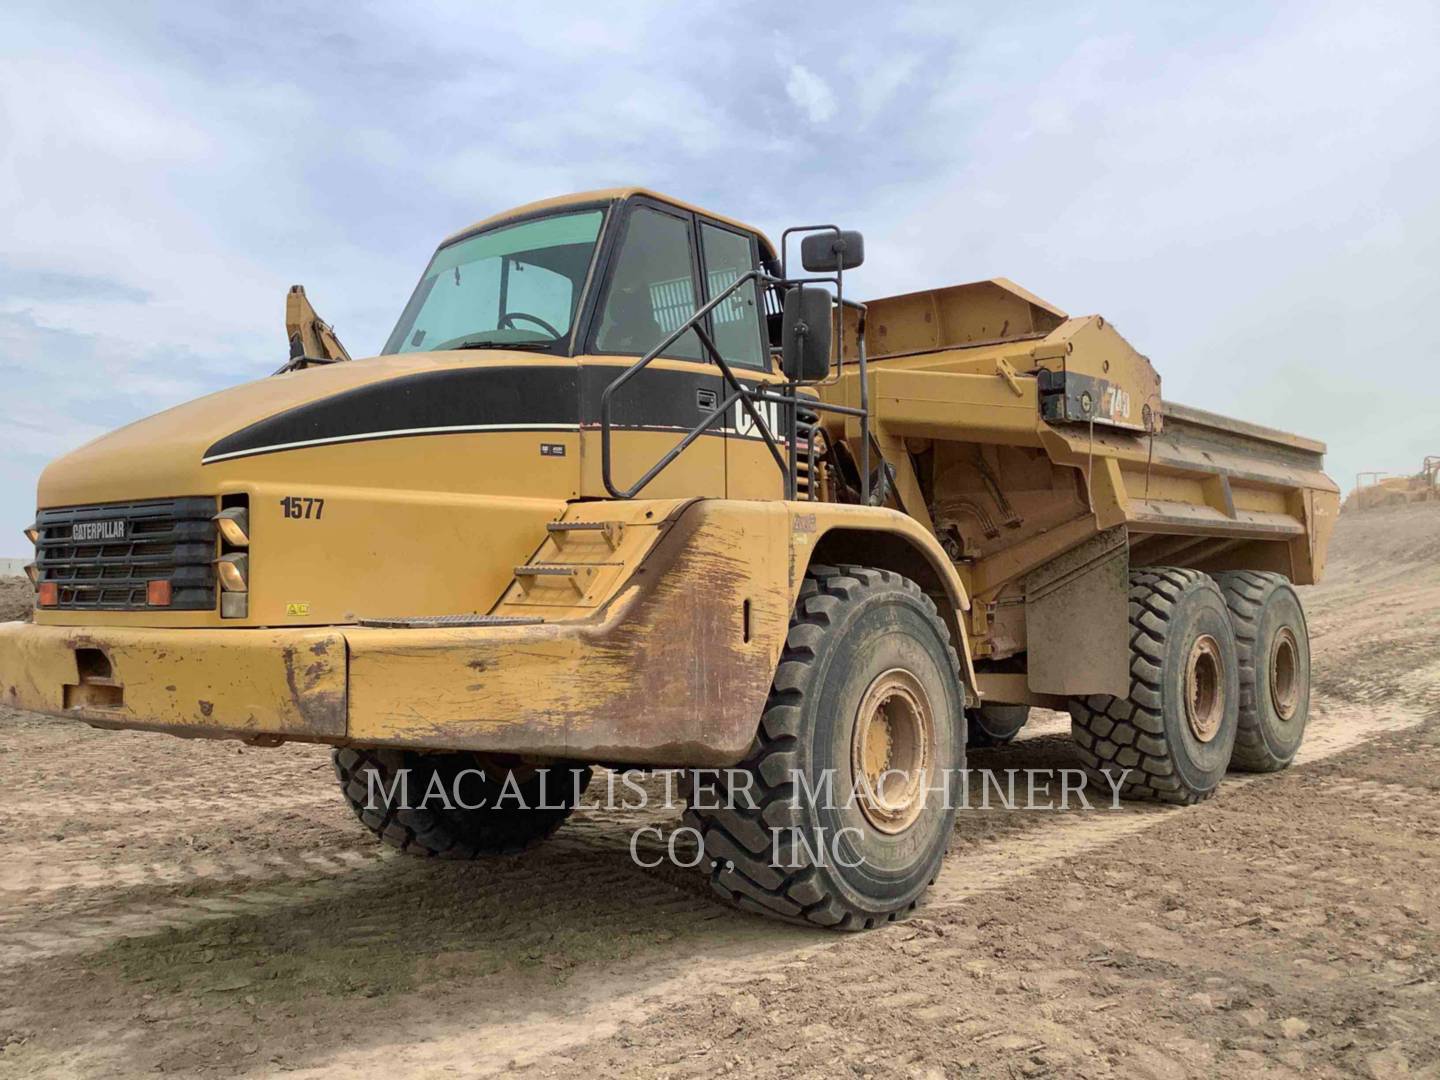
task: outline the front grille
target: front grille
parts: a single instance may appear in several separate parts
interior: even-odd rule
[[[87,610],[147,610],[147,584],[157,579],[171,582],[172,599],[166,610],[213,610],[217,604],[213,562],[216,557],[215,499],[211,497],[180,498],[42,510],[37,515],[37,581],[58,584],[58,609]]]

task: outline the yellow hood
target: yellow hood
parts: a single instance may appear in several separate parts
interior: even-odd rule
[[[41,475],[37,495],[38,507],[55,507],[212,492],[218,478],[213,467],[202,474],[202,457],[216,441],[255,422],[296,407],[359,387],[411,374],[465,367],[489,367],[521,364],[574,364],[571,360],[526,353],[494,352],[479,356],[470,351],[397,354],[310,368],[256,380],[176,406],[102,436],[51,463]]]

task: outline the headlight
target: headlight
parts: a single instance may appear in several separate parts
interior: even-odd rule
[[[33,525],[23,530],[25,535],[32,545],[37,545],[40,535],[39,530]]]
[[[216,561],[216,569],[224,591],[243,592],[248,590],[248,555],[242,553],[226,554]]]
[[[248,510],[243,507],[230,507],[220,512],[214,519],[225,542],[232,547],[247,548],[250,543],[248,535]]]

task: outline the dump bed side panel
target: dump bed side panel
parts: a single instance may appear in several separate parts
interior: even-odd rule
[[[1085,469],[1091,474],[1096,515],[1108,520],[1123,519],[1130,533],[1133,565],[1182,565],[1213,572],[1235,568],[1281,572],[1298,584],[1314,584],[1323,572],[1326,549],[1338,512],[1339,488],[1322,471],[1324,446],[1316,441],[1165,402],[1166,426],[1161,434],[1133,436],[1070,425],[1049,427],[1044,438],[1055,463]]]

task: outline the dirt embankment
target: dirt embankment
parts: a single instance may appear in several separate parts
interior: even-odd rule
[[[0,577],[0,622],[22,620],[29,620],[33,606],[34,587],[26,577]]]
[[[714,904],[698,872],[631,861],[632,813],[583,811],[547,845],[517,858],[468,865],[415,860],[380,850],[342,807],[323,749],[292,745],[270,750],[84,727],[0,709],[0,1075],[392,1075],[1090,1077],[1406,1076],[1440,1062],[1440,506],[1402,507],[1340,520],[1327,584],[1302,591],[1314,647],[1315,693],[1303,757],[1285,774],[1229,778],[1215,799],[1194,808],[1049,813],[974,807],[961,813],[947,866],[915,918],[871,934],[840,936],[774,924]],[[1011,746],[973,754],[972,764],[997,770],[1074,766],[1064,720],[1043,716]]]

